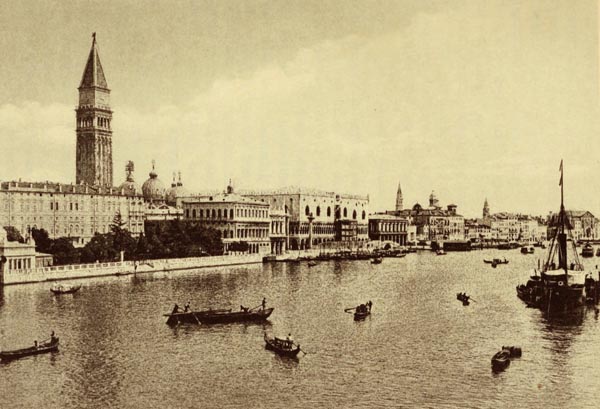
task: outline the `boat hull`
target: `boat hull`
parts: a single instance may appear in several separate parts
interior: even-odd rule
[[[286,348],[282,348],[276,341],[275,339],[269,338],[265,336],[264,338],[265,342],[265,348],[274,352],[281,356],[293,358],[297,356],[300,351],[300,347],[296,345],[290,349]]]
[[[169,317],[167,321],[167,325],[176,325],[181,323],[202,324],[230,323],[241,322],[260,322],[264,321],[270,316],[274,309],[272,308],[258,310],[245,312],[246,311],[231,312],[231,310],[218,310],[196,311],[166,314]]]
[[[23,357],[35,355],[52,352],[58,350],[59,339],[55,337],[55,341],[41,344],[36,347],[32,347],[9,351],[0,352],[0,360],[4,361],[8,361],[21,358]]]

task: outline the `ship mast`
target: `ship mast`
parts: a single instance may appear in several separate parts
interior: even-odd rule
[[[561,204],[559,218],[558,248],[559,258],[559,269],[563,269],[565,273],[565,280],[569,279],[568,278],[567,269],[567,239],[565,231],[565,224],[568,223],[565,209],[564,204],[564,194],[563,171],[563,161],[561,160],[560,166],[559,170],[561,174],[559,184],[561,188]]]

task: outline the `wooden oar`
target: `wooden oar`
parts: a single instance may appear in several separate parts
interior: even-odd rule
[[[345,308],[344,310],[345,312],[349,312],[354,310],[357,308],[355,307],[348,307],[350,308]]]

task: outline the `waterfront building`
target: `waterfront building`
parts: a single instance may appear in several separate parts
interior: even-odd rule
[[[500,241],[536,241],[543,240],[546,235],[542,233],[542,231],[539,227],[539,223],[537,219],[529,215],[516,214],[505,212],[492,214],[487,220],[490,222],[491,234],[492,239]]]
[[[408,234],[407,230],[409,223],[408,219],[404,217],[391,214],[378,214],[369,215],[369,239],[376,241],[391,241],[405,246],[408,242]]]
[[[289,216],[283,208],[271,208],[269,213],[271,221],[270,235],[271,247],[271,254],[282,254],[286,252],[289,246]]]
[[[8,241],[5,229],[0,227],[0,285],[3,284],[4,273],[12,271],[19,272],[25,272],[30,271],[38,267],[53,266],[53,259],[52,255],[36,252],[35,248],[36,244],[33,238],[29,237],[22,243],[15,241]]]
[[[464,217],[457,213],[457,206],[453,204],[448,205],[446,209],[442,208],[436,195],[432,192],[429,198],[429,207],[424,208],[417,202],[411,209],[407,209],[400,211],[389,211],[385,213],[405,217],[416,227],[416,240],[436,241],[445,240],[463,240],[465,237],[465,232]]]
[[[184,219],[196,221],[207,227],[215,228],[221,232],[225,253],[234,243],[247,242],[250,253],[270,253],[272,247],[270,235],[271,224],[270,207],[269,203],[236,194],[231,183],[225,192],[205,198],[195,199],[186,199],[182,201],[182,209],[184,213]],[[285,227],[279,226],[277,240],[282,234],[286,234]]]
[[[50,238],[69,237],[75,245],[83,245],[89,241],[96,232],[105,233],[110,231],[110,226],[116,214],[120,213],[126,227],[134,236],[143,233],[145,205],[141,196],[127,195],[117,188],[99,186],[75,185],[46,182],[32,182],[13,181],[0,183],[0,226],[14,226],[24,238],[29,235],[32,228],[45,229],[48,233]]]
[[[569,223],[570,223],[572,236],[574,240],[594,240],[600,237],[597,230],[600,228],[600,224],[593,214],[588,211],[568,210],[566,212]],[[550,213],[548,220],[548,229],[547,233],[548,237],[553,237],[552,231],[556,228],[556,224],[558,219],[558,215],[554,213]]]
[[[368,241],[368,215],[369,196],[339,194],[312,189],[292,187],[282,189],[265,191],[245,191],[242,195],[268,204],[273,208],[281,208],[289,217],[289,248],[293,250],[313,248],[322,244],[335,241],[344,241],[353,246]]]
[[[483,218],[481,219],[465,220],[465,238],[473,242],[475,241],[482,242],[489,241],[493,240],[491,226],[489,218]]]

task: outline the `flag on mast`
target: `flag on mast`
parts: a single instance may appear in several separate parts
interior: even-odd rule
[[[562,186],[563,182],[563,160],[561,159],[559,170],[561,173],[559,184],[559,186]]]

